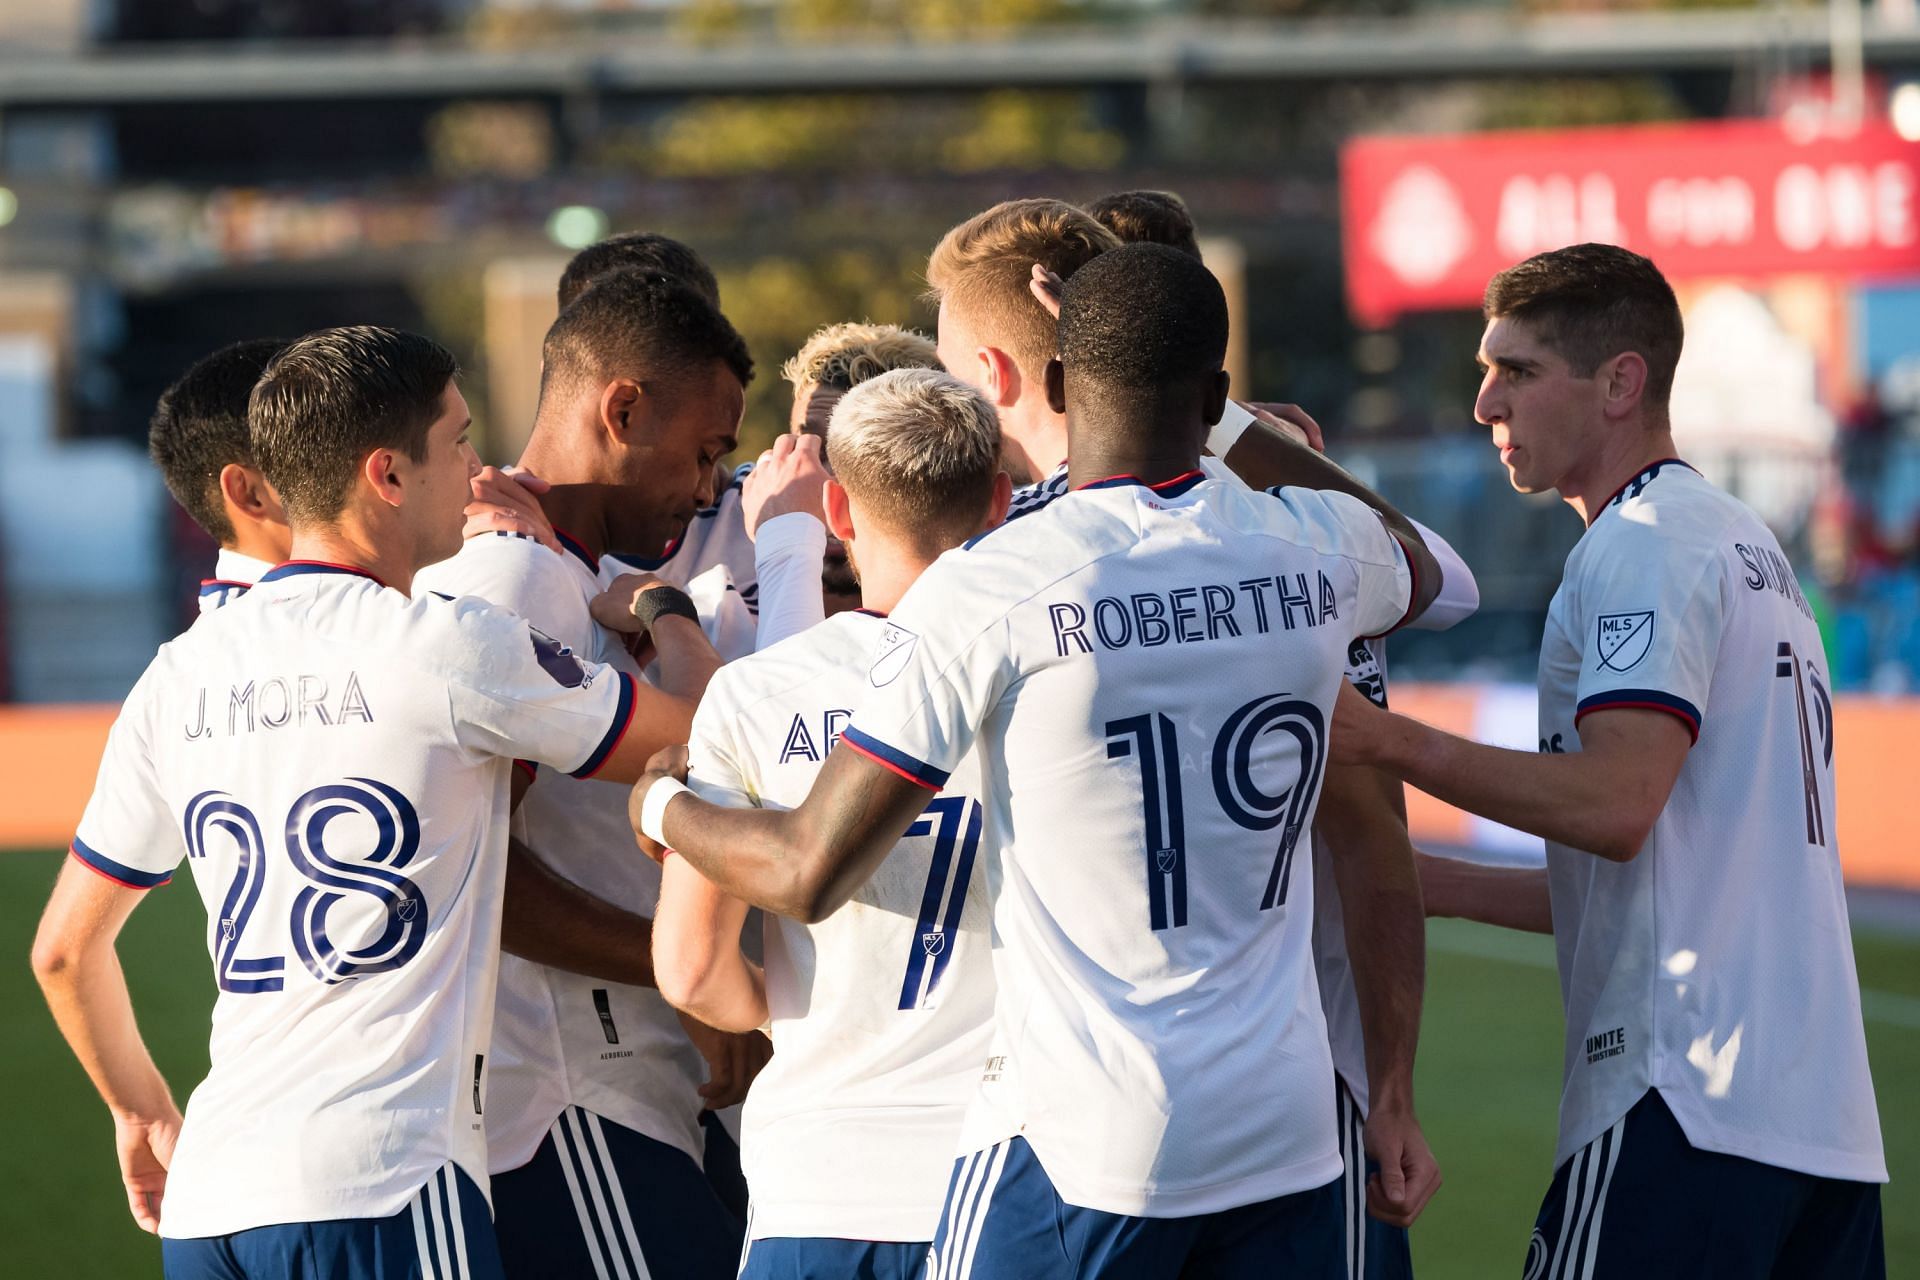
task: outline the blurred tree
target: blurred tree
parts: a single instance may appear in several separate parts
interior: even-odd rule
[[[747,341],[756,360],[756,376],[747,393],[747,408],[737,457],[751,459],[787,426],[792,390],[780,376],[780,366],[797,351],[811,333],[823,325],[856,319],[907,325],[932,335],[934,315],[920,296],[924,289],[925,249],[845,248],[793,256],[769,256],[717,269],[726,312]]]
[[[1514,80],[1491,83],[1478,88],[1479,112],[1474,128],[1491,129],[1571,127],[1684,119],[1689,113],[1666,82],[1649,76],[1599,79]]]
[[[444,178],[491,177],[524,180],[540,177],[551,168],[555,153],[555,140],[549,110],[537,103],[491,102],[454,103],[437,111],[426,124],[426,147],[433,173]]]

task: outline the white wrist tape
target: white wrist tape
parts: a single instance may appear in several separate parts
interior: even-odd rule
[[[1207,440],[1207,450],[1216,457],[1223,459],[1245,431],[1257,420],[1254,414],[1236,401],[1229,400],[1218,423],[1213,426]]]
[[[663,821],[668,804],[675,798],[690,791],[686,785],[672,778],[660,778],[650,787],[643,801],[640,824],[642,833],[663,847],[669,844],[663,830]]]

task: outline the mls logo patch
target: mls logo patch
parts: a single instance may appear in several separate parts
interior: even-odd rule
[[[1597,643],[1599,662],[1596,670],[1619,672],[1630,671],[1648,656],[1654,631],[1655,611],[1599,615],[1597,621]]]
[[[922,933],[921,938],[922,947],[926,955],[930,957],[936,957],[943,952],[946,940],[944,932],[937,930]]]
[[[870,673],[870,682],[875,687],[884,687],[897,678],[906,667],[918,638],[916,634],[889,623],[883,634]]]
[[[1164,848],[1155,851],[1155,859],[1158,870],[1163,874],[1170,874],[1176,867],[1179,857],[1179,851],[1171,848]]]

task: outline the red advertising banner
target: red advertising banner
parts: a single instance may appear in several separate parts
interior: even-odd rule
[[[1466,135],[1367,137],[1349,142],[1340,156],[1348,303],[1357,323],[1378,326],[1409,310],[1477,307],[1491,274],[1538,252],[1588,240],[1620,244],[1650,257],[1669,277],[1760,277],[1805,271],[1861,277],[1920,274],[1920,146],[1904,141],[1885,124],[1870,124],[1846,136],[1796,141],[1775,121],[1743,121]]]

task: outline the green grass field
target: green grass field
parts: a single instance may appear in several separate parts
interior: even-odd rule
[[[1552,1155],[1561,1021],[1548,941],[1439,921],[1433,930],[1419,1086],[1422,1115],[1447,1181],[1413,1235],[1417,1269],[1423,1280],[1480,1280],[1517,1275]],[[0,1153],[0,1275],[112,1280],[159,1275],[157,1245],[132,1225],[115,1174],[110,1123],[78,1067],[57,1037],[26,964],[34,922],[59,862],[53,854],[0,854],[0,1097],[12,1099]],[[1920,1278],[1920,1105],[1910,1084],[1920,1072],[1920,939],[1859,932],[1856,947],[1869,1016],[1867,1026],[1893,1181],[1884,1202],[1891,1276]],[[203,912],[185,885],[158,890],[130,924],[121,949],[145,1037],[182,1100],[206,1068],[206,1029],[213,988],[202,940]]]

